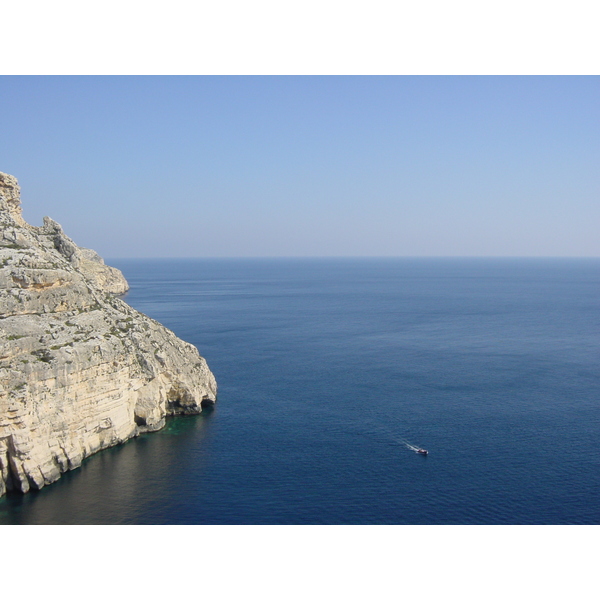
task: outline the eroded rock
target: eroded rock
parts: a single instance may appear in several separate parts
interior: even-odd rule
[[[167,415],[200,413],[203,405],[216,402],[217,386],[213,375],[195,347],[183,341],[157,322],[133,309],[114,294],[123,294],[129,287],[121,272],[106,265],[94,251],[78,247],[53,220],[45,218],[43,227],[33,227],[22,219],[18,182],[14,177],[0,172],[0,495],[12,490],[26,492],[53,482],[65,471],[79,466],[84,458],[104,448],[121,443],[142,432],[161,429]]]

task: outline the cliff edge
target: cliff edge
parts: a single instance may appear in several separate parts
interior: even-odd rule
[[[100,450],[123,442],[143,432],[161,429],[168,415],[200,413],[203,405],[215,403],[217,387],[213,374],[194,346],[181,340],[159,323],[137,311],[115,296],[129,288],[121,272],[106,265],[94,251],[79,247],[48,217],[40,228],[27,224],[22,217],[19,187],[15,177],[0,172],[0,496],[10,490],[26,492],[56,481],[63,472],[78,467],[83,459]]]

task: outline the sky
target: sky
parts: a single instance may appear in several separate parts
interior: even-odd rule
[[[427,256],[600,256],[600,77],[591,76],[0,76],[0,170],[17,177],[21,186],[24,216],[30,224],[40,225],[45,214],[57,221],[77,244],[97,250],[105,258],[146,257]]]

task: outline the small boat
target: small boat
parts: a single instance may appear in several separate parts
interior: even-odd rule
[[[416,452],[419,454],[424,455],[428,455],[428,451],[424,449],[420,448],[417,448]]]

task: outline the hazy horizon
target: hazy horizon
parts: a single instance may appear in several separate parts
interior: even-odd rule
[[[39,226],[45,214],[57,221],[77,244],[97,250],[104,258],[291,257],[600,257],[600,240],[596,231],[600,216],[598,165],[600,156],[600,79],[595,76],[280,76],[20,77],[4,76],[0,78],[0,107],[4,118],[0,170],[19,178],[25,220]]]
[[[477,260],[582,260],[600,260],[600,256],[502,256],[482,255],[476,256],[454,255],[450,256],[432,255],[410,256],[404,255],[374,256],[354,256],[350,255],[328,256],[257,256],[158,256],[117,256],[107,255],[101,257],[106,260],[147,260],[151,261],[204,260],[250,260],[287,260],[291,261],[296,260],[367,260],[438,260],[454,259]]]

